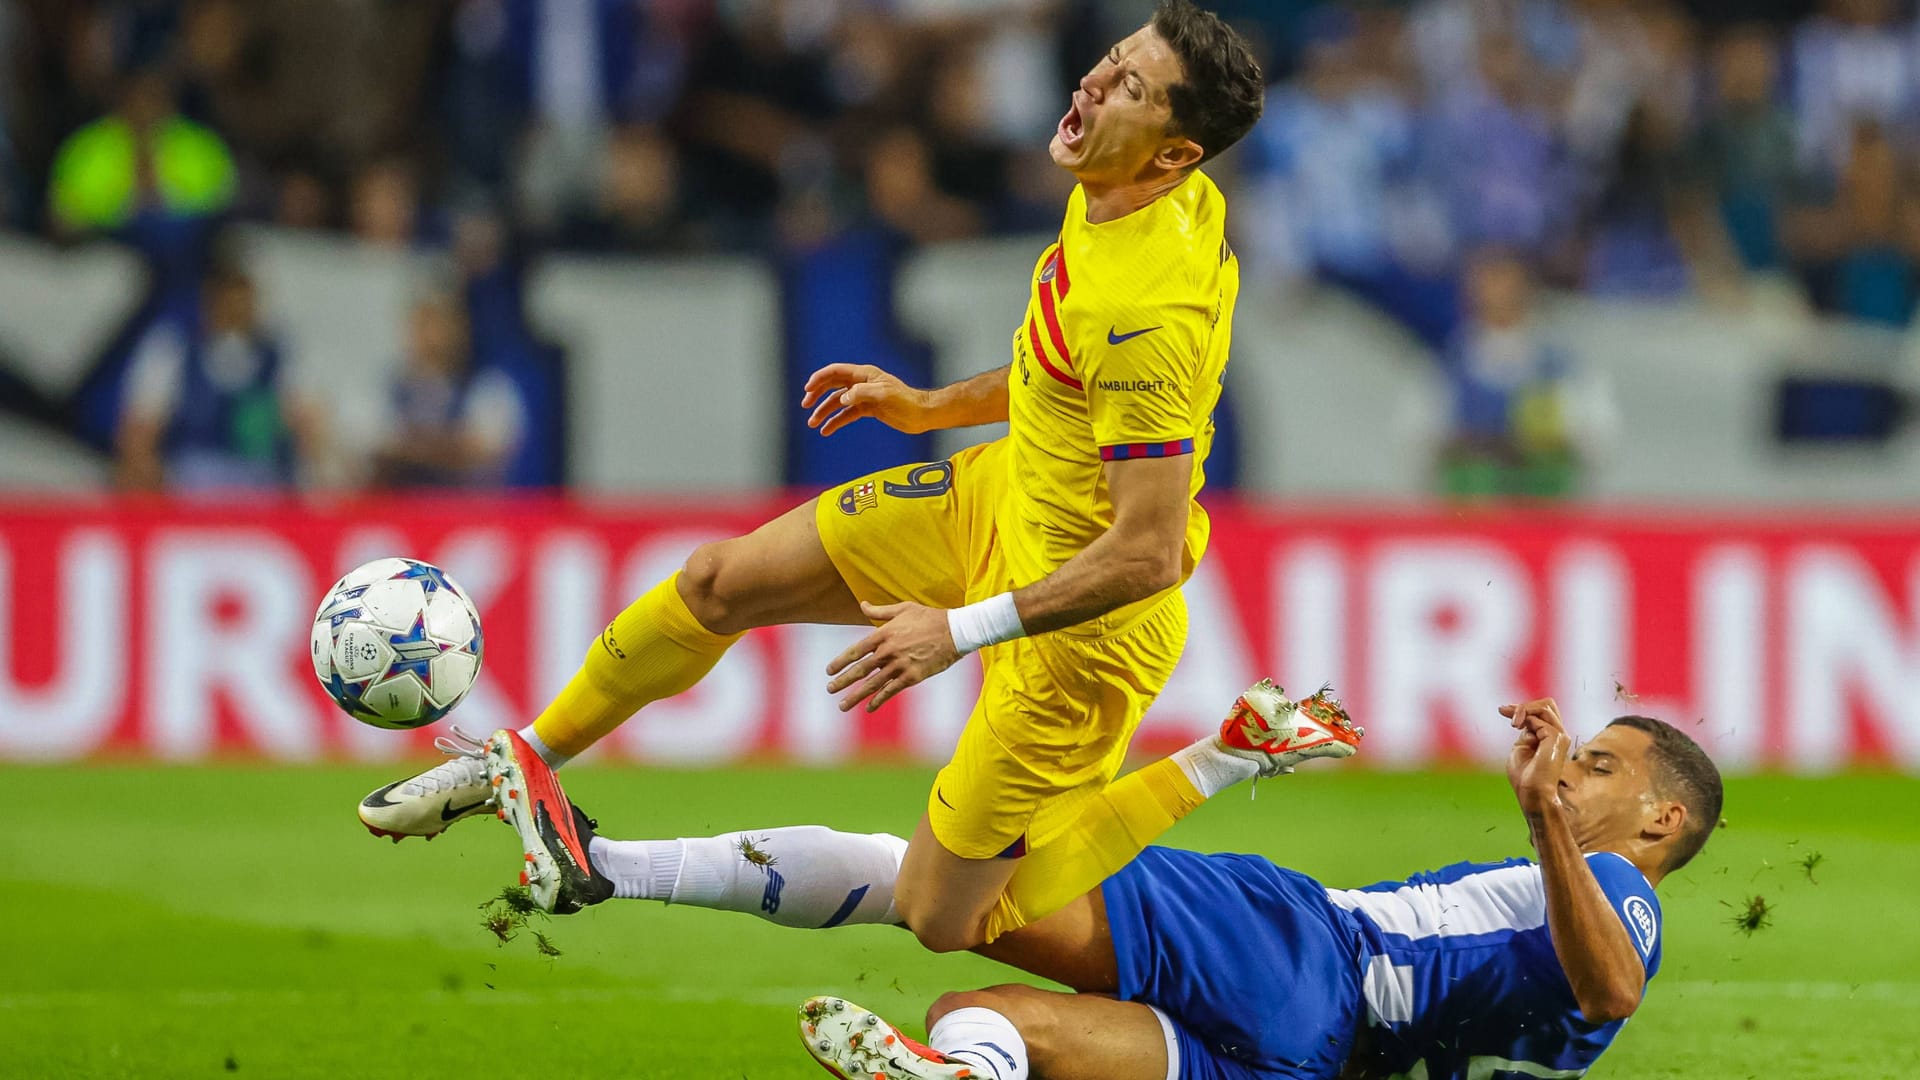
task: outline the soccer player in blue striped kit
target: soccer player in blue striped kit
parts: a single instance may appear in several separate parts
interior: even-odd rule
[[[928,1014],[931,1049],[907,1038],[871,1012],[838,998],[813,998],[801,1009],[801,1036],[809,1052],[834,1075],[856,1080],[1265,1080],[1283,1078],[1449,1080],[1530,1080],[1583,1077],[1636,1009],[1661,960],[1661,910],[1653,888],[1698,853],[1721,817],[1722,789],[1717,769],[1697,744],[1673,726],[1646,717],[1620,717],[1576,751],[1552,700],[1502,707],[1519,733],[1507,769],[1539,859],[1454,866],[1360,889],[1335,889],[1261,858],[1150,848],[1098,890],[985,949],[989,955],[1079,990],[1060,994],[1017,984],[942,996]]]

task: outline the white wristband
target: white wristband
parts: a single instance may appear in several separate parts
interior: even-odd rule
[[[948,610],[949,627],[955,646],[963,656],[984,647],[1026,636],[1011,592],[1004,592],[980,602]]]

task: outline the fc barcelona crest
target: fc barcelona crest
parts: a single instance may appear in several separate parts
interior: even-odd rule
[[[838,507],[843,514],[854,516],[873,508],[877,505],[877,496],[874,482],[869,481],[848,487],[838,497]]]

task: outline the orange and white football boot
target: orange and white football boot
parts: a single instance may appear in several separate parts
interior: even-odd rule
[[[1326,688],[1295,702],[1271,679],[1262,679],[1241,695],[1222,724],[1217,738],[1223,750],[1258,763],[1261,777],[1271,777],[1291,772],[1300,761],[1315,758],[1345,758],[1355,754],[1365,730],[1354,724],[1343,705]]]
[[[514,730],[498,730],[484,745],[484,762],[498,817],[513,826],[520,838],[524,856],[518,883],[528,888],[537,907],[552,914],[570,914],[610,898],[614,890],[613,882],[592,866],[589,850],[597,824],[568,800],[552,768]]]
[[[968,1066],[949,1061],[938,1052],[902,1034],[873,1012],[838,997],[823,996],[811,998],[799,1008],[799,1032],[806,1049],[826,1071],[841,1080],[969,1080],[977,1074]]]

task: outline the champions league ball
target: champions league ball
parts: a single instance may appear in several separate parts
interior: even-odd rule
[[[384,557],[354,569],[333,586],[319,607],[312,627],[311,650],[315,673],[323,688],[345,712],[366,724],[385,729],[413,729],[439,721],[471,691],[482,664],[483,644],[479,615],[464,591],[438,567],[412,559]]]

